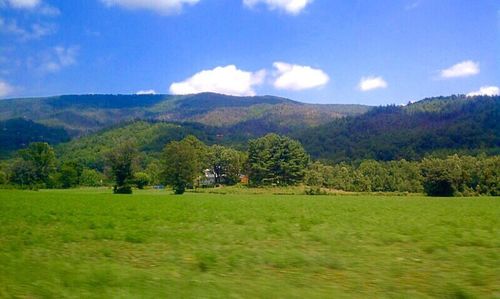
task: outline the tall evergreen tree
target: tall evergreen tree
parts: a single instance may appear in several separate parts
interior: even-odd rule
[[[309,161],[309,157],[302,146],[299,142],[288,137],[275,134],[269,134],[265,136],[254,140],[249,141],[248,160],[250,183],[254,185],[261,185],[274,184],[284,186],[297,184],[303,179],[305,170]]]

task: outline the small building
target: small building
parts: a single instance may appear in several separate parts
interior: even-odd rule
[[[207,187],[214,186],[216,182],[215,177],[215,175],[212,170],[208,169],[206,169],[202,172],[204,173],[203,175],[199,177],[198,182],[199,182],[199,186],[203,187]]]

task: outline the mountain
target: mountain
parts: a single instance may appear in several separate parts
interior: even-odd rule
[[[309,153],[314,157],[338,162],[365,159],[386,160],[403,159],[419,159],[430,153],[437,154],[447,154],[460,152],[467,153],[474,153],[483,152],[493,154],[500,154],[500,97],[478,97],[453,96],[426,99],[406,106],[394,106],[378,107],[363,115],[336,120],[324,125],[295,132],[293,136],[301,141]]]
[[[53,144],[70,141],[70,137],[64,129],[45,126],[26,119],[19,118],[17,119],[12,119],[4,121],[0,121],[0,159],[9,157],[10,153],[20,148],[26,147],[30,142],[44,141]]]
[[[26,146],[26,141],[46,141],[53,144],[88,135],[109,128],[136,120],[157,121],[179,123],[188,123],[191,128],[194,122],[206,126],[207,131],[219,128],[219,134],[242,135],[235,138],[243,142],[249,138],[269,132],[289,133],[297,128],[318,126],[337,118],[362,114],[370,110],[370,106],[356,105],[332,105],[306,104],[279,97],[269,96],[240,97],[209,93],[180,96],[166,95],[68,95],[40,98],[9,99],[0,101],[0,121],[8,122],[14,119],[24,119],[32,124],[19,124],[16,128],[0,136],[0,152],[4,157],[15,150]],[[37,128],[59,132],[60,138],[53,138],[48,134],[40,134],[32,128],[36,122]],[[12,134],[26,138],[11,138]],[[38,135],[33,139],[33,134]]]
[[[178,122],[195,122],[218,127],[234,125],[241,122],[258,120],[271,121],[279,126],[313,126],[328,122],[335,118],[366,113],[371,107],[360,105],[323,105],[302,103],[283,98],[271,96],[240,97],[209,93],[202,93],[191,95],[180,96],[166,95],[66,95],[53,97],[39,98],[9,99],[0,101],[0,120],[6,120],[16,118],[25,118],[47,126],[64,128],[71,136],[80,136],[100,130],[129,120],[154,120]]]
[[[429,154],[476,153],[500,154],[500,97],[476,97],[456,96],[429,98],[404,106],[371,107],[356,105],[319,105],[305,104],[278,97],[236,97],[205,93],[191,96],[167,96],[163,95],[129,96],[88,95],[0,101],[0,118],[26,117],[22,119],[3,121],[10,124],[0,137],[0,146],[4,154],[25,146],[30,141],[49,140],[53,145],[66,141],[72,136],[72,140],[56,147],[58,155],[65,159],[81,159],[98,168],[102,167],[102,154],[124,139],[132,139],[141,151],[153,157],[158,154],[166,143],[193,134],[208,145],[218,143],[244,150],[248,140],[272,132],[288,135],[301,141],[313,158],[336,162],[366,159],[386,160],[399,159],[417,160]],[[26,135],[25,139],[9,137]]]

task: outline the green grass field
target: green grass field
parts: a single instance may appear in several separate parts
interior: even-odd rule
[[[48,191],[35,192],[0,190],[0,298],[319,298],[431,298],[500,298],[500,198],[445,198],[369,196],[329,196],[217,194],[189,194],[174,196],[166,192],[143,191],[130,196],[109,194],[109,190]]]

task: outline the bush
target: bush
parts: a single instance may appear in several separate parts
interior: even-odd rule
[[[102,186],[103,184],[104,177],[102,174],[95,170],[91,169],[84,169],[82,172],[80,179],[80,183],[82,186],[95,187]]]
[[[5,172],[1,171],[0,172],[0,185],[6,184],[7,182],[7,176]]]
[[[117,194],[132,194],[132,188],[130,186],[124,185],[126,186],[115,186],[113,190],[114,193]]]
[[[149,185],[151,180],[150,176],[146,173],[143,172],[139,172],[135,174],[134,182],[138,189],[144,189],[145,186]]]
[[[310,187],[305,190],[305,194],[308,195],[327,195],[327,193],[326,191],[321,189],[320,187],[315,187],[317,188]]]

